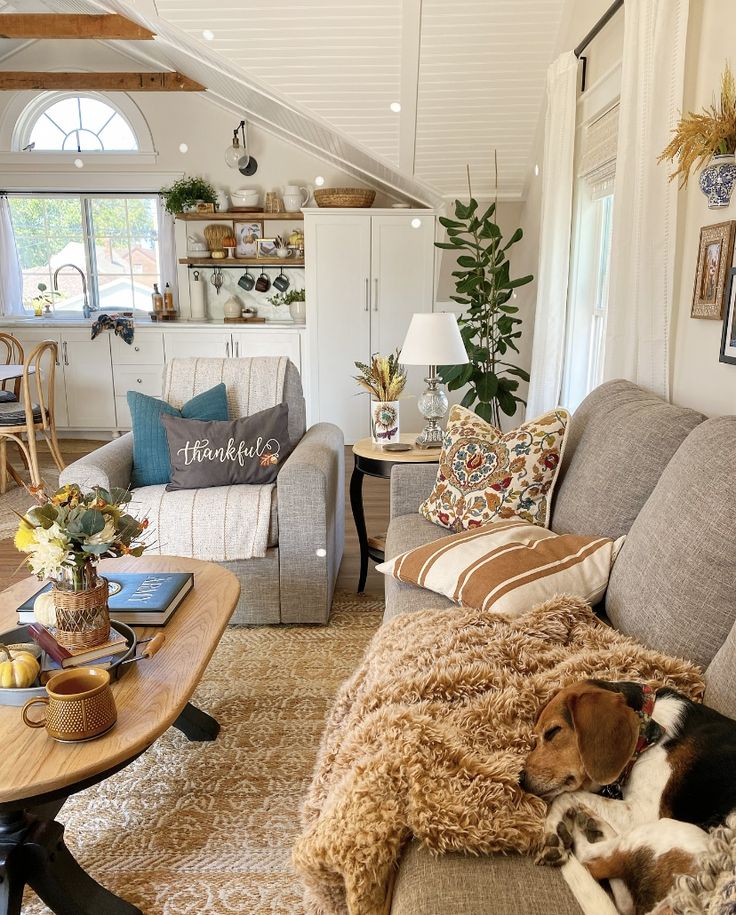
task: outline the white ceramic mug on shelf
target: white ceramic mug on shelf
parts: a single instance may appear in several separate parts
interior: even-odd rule
[[[310,197],[311,192],[307,187],[292,185],[285,185],[282,198],[286,212],[296,212],[306,205]]]

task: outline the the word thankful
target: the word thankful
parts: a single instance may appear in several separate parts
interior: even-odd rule
[[[188,441],[184,447],[178,449],[177,454],[183,456],[185,467],[193,463],[216,462],[236,462],[242,467],[247,459],[251,459],[272,452],[277,455],[280,450],[280,444],[277,440],[272,438],[265,441],[259,435],[254,444],[248,445],[245,441],[241,441],[236,444],[234,439],[230,438],[226,446],[210,447],[210,442],[206,439],[192,442]]]

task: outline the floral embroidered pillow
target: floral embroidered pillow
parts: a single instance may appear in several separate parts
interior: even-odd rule
[[[442,446],[436,483],[431,495],[419,508],[420,514],[432,522],[454,531],[466,530],[492,522],[515,518],[546,527],[548,523],[551,497],[562,457],[569,418],[567,410],[557,408],[505,434],[471,411],[459,405],[451,409]]]

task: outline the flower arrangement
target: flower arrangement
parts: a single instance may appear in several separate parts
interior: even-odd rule
[[[22,516],[15,537],[15,546],[19,551],[28,555],[26,562],[31,572],[39,578],[48,578],[67,581],[73,590],[82,590],[89,585],[89,576],[95,562],[103,557],[141,556],[146,547],[141,538],[148,525],[147,519],[140,521],[125,510],[132,497],[127,490],[115,488],[108,491],[99,486],[85,494],[77,484],[67,484],[50,496],[41,488],[33,492],[39,503]]]
[[[395,353],[383,356],[377,354],[372,356],[370,365],[359,362],[354,362],[361,374],[354,377],[360,387],[371,394],[379,402],[392,402],[398,400],[406,384],[406,371],[399,363],[400,352],[398,348]]]
[[[199,201],[216,205],[218,201],[217,193],[213,185],[205,179],[200,177],[185,176],[173,182],[168,188],[162,188],[160,192],[163,197],[166,210],[173,215],[183,212],[194,205]]]
[[[727,63],[721,78],[720,99],[698,113],[690,112],[682,117],[673,131],[673,138],[658,158],[658,162],[669,161],[677,164],[677,168],[670,176],[670,181],[680,176],[680,187],[686,187],[692,169],[701,167],[714,155],[736,153],[736,82],[730,67]]]
[[[277,293],[267,299],[269,303],[276,307],[279,307],[283,305],[289,305],[295,302],[301,302],[305,301],[305,289],[291,289],[282,293]]]

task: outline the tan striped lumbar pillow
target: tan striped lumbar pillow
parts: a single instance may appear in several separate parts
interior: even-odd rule
[[[509,617],[515,617],[557,594],[572,594],[595,604],[605,593],[612,565],[624,538],[615,542],[609,538],[596,538],[565,534],[560,536],[540,526],[516,520],[494,523],[441,538],[400,555],[378,566],[377,570],[402,581],[415,584],[444,595],[463,606],[493,611]]]

